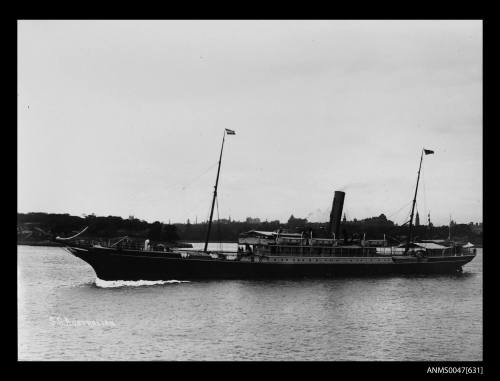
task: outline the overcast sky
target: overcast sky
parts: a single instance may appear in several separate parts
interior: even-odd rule
[[[369,217],[384,213],[396,223],[403,223],[410,211],[422,147],[434,150],[436,154],[425,156],[417,204],[422,222],[430,210],[433,224],[447,224],[450,216],[459,223],[482,221],[482,21],[19,21],[18,32],[18,211],[129,216],[165,222],[201,221],[208,218],[223,132],[225,128],[236,130],[236,135],[226,137],[219,186],[219,217],[241,220],[248,216],[286,221],[291,214],[314,221],[328,221],[334,190],[345,190],[345,209],[348,219]]]

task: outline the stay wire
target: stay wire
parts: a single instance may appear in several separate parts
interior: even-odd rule
[[[221,252],[222,250],[221,234],[220,225],[219,206],[218,203],[218,197],[216,197],[217,216],[217,226],[219,242],[219,248]]]

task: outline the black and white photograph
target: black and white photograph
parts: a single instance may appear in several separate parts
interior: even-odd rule
[[[483,374],[483,20],[194,20],[17,19],[17,360],[23,362],[327,362],[331,363],[426,362],[425,373]]]

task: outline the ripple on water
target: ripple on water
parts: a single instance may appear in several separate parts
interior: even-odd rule
[[[258,281],[167,281],[109,282],[97,280],[90,266],[58,248],[18,247],[18,359],[31,360],[308,360],[482,360],[482,254],[464,268],[464,273],[450,276],[392,277]],[[114,322],[114,326],[79,326],[51,324],[50,317],[78,321]]]

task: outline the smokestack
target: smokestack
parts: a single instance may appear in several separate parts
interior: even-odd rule
[[[330,217],[329,230],[329,236],[332,236],[332,233],[334,233],[335,237],[339,237],[339,232],[343,207],[344,200],[345,196],[345,192],[339,191],[335,191],[334,196]]]

